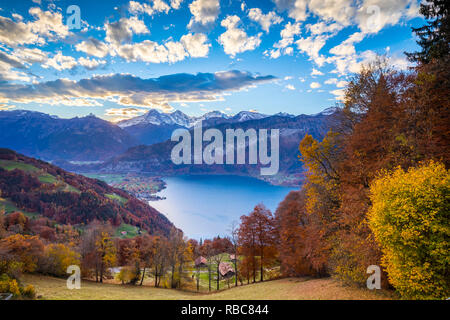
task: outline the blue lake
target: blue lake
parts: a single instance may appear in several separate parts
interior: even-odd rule
[[[226,236],[233,220],[239,222],[242,215],[250,213],[257,203],[262,203],[274,213],[278,205],[290,191],[296,188],[274,186],[254,178],[234,176],[203,175],[195,176],[164,177],[168,187],[156,195],[167,198],[159,201],[151,201],[150,205],[165,215],[189,237],[197,239],[201,238],[205,239],[219,235]]]

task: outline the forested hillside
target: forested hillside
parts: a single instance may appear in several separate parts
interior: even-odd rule
[[[114,226],[118,226],[124,223],[136,226],[151,233],[157,233],[168,234],[172,225],[167,218],[145,203],[140,201],[121,190],[109,186],[104,182],[68,172],[57,167],[36,159],[26,157],[8,149],[0,149],[0,186],[2,202],[10,204],[27,212],[36,213],[62,224],[88,224],[94,220],[109,222]]]

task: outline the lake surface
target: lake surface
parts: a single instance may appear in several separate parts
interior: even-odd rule
[[[274,213],[278,205],[290,191],[296,188],[274,186],[254,178],[234,176],[200,175],[198,176],[186,176],[170,177],[162,179],[167,183],[167,187],[156,195],[167,198],[165,200],[151,201],[150,205],[165,215],[189,237],[197,239],[204,238],[209,238],[219,235],[223,236],[227,235],[230,224],[234,221],[240,222],[240,216],[249,214],[258,203],[262,203]]]

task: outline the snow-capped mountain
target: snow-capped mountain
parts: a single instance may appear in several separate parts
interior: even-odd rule
[[[199,117],[191,117],[182,112],[178,110],[171,113],[162,113],[155,109],[151,109],[150,111],[143,115],[127,120],[120,121],[118,124],[119,127],[124,128],[137,125],[142,125],[151,124],[159,126],[164,125],[176,125],[188,128],[190,128],[200,121],[202,121],[214,118],[219,118],[228,119],[231,117],[224,113],[217,111],[212,111],[205,114]]]
[[[172,113],[164,113],[160,112],[155,109],[152,109],[145,114],[128,120],[119,121],[118,126],[122,128],[138,125],[152,124],[155,125],[172,125],[176,124],[182,126],[188,126],[191,120],[189,116],[180,111],[176,111]]]
[[[235,122],[242,122],[250,120],[257,120],[268,117],[268,116],[257,112],[247,111],[241,111],[232,118]]]
[[[274,115],[275,116],[286,117],[290,118],[294,118],[296,116],[285,112],[280,112]]]

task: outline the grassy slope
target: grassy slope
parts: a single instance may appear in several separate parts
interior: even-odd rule
[[[312,279],[290,278],[243,286],[210,294],[199,294],[174,290],[149,287],[130,286],[113,284],[99,284],[82,280],[82,286],[80,290],[70,290],[66,288],[66,280],[34,275],[25,275],[23,279],[25,284],[33,284],[43,299],[70,300],[87,300],[91,299],[98,300],[124,300],[128,299],[145,300],[192,300],[201,299],[224,300],[234,300],[242,299],[255,300],[259,299],[263,300],[280,299],[292,300],[315,299],[388,299],[393,297],[391,293],[383,291],[375,292],[365,289],[345,286],[332,279]]]
[[[3,209],[4,209],[6,214],[13,212],[21,212],[26,216],[30,218],[34,218],[40,216],[38,213],[28,212],[18,208],[12,202],[7,199],[1,198],[0,196],[0,210]]]

